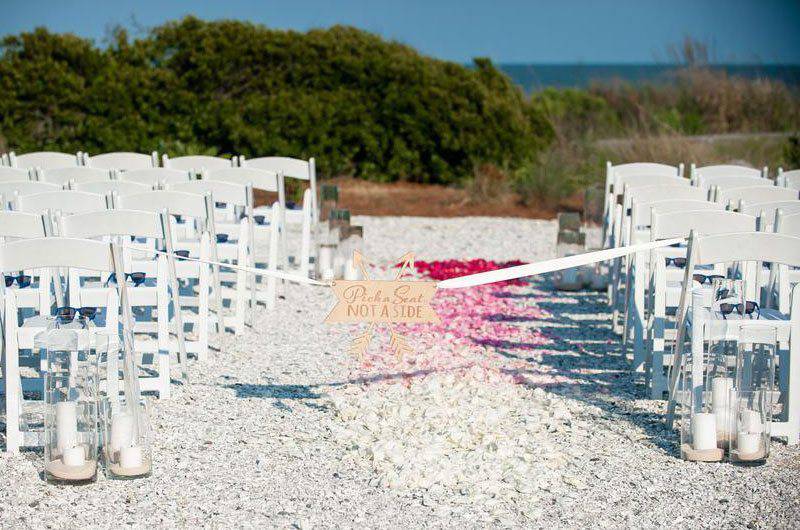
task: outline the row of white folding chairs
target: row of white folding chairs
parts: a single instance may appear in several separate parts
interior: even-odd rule
[[[739,166],[710,166],[702,168],[691,167],[691,179],[682,179],[683,166],[676,167],[649,163],[637,163],[618,166],[607,165],[607,174],[606,215],[604,225],[604,244],[608,247],[618,247],[622,245],[625,219],[630,213],[630,200],[626,198],[626,190],[646,186],[662,185],[668,188],[684,186],[691,186],[700,190],[697,194],[701,199],[704,194],[708,199],[715,200],[717,196],[728,201],[733,198],[754,202],[785,199],[791,197],[791,192],[775,188],[774,182],[763,177],[767,172]],[[621,258],[614,261],[610,269],[608,295],[613,314],[613,324],[615,332],[622,333],[623,323],[618,319],[625,299],[620,289],[627,265],[627,259]],[[745,187],[737,192],[729,192],[729,196],[721,197],[721,190]],[[773,188],[772,192],[753,190],[757,187]]]
[[[280,221],[281,241],[283,248],[295,248],[293,254],[299,274],[308,276],[311,270],[310,261],[311,240],[315,208],[315,183],[311,179],[309,188],[304,191],[301,209],[287,209],[284,172],[255,167],[233,167],[229,166],[212,169],[203,169],[200,173],[201,178],[244,184],[249,182],[254,189],[277,194],[282,213]],[[46,184],[59,185],[79,190],[97,192],[112,190],[121,194],[136,193],[136,184],[164,189],[170,185],[194,180],[193,170],[180,170],[165,168],[157,168],[133,170],[123,172],[76,166],[47,170],[36,169],[33,174],[34,180]],[[29,182],[23,170],[14,168],[0,168],[0,193],[10,199],[13,186],[21,187],[27,193],[52,189],[47,186],[33,183],[24,185],[14,183]],[[289,226],[297,226],[300,230],[299,240],[291,247],[287,242],[286,231]],[[261,222],[254,233],[260,239],[266,243],[269,231]],[[270,207],[260,207],[252,212],[261,218],[269,215]],[[293,174],[300,174],[304,161],[299,164],[285,165]],[[284,268],[288,268],[290,253],[284,253]],[[259,165],[264,159],[255,161]],[[309,167],[313,168],[313,159]]]
[[[651,226],[651,209],[658,207],[671,211],[711,209],[721,210],[726,205],[721,202],[709,202],[705,200],[706,195],[701,188],[682,185],[651,185],[638,187],[626,186],[622,201],[626,214],[621,218],[620,229],[615,235],[621,246],[649,241]],[[763,216],[763,229],[771,228],[776,210],[782,208],[787,212],[800,211],[800,202],[795,191],[773,187],[733,188],[744,192],[736,196],[739,200],[739,211],[748,213],[752,216]],[[632,298],[640,300],[644,293],[645,286],[640,283],[633,282],[638,292],[630,291],[632,280],[629,264],[633,258],[624,261],[624,267],[620,265],[621,260],[616,260],[611,271],[618,271],[619,276],[612,276],[613,293],[625,292],[624,298],[620,296],[621,303],[614,306],[614,319],[618,311],[625,310],[625,316],[622,338],[625,345],[629,337],[628,333],[631,315],[629,308]],[[634,358],[634,366],[641,367],[641,334],[634,333],[635,337]],[[643,278],[647,271],[648,262],[640,260],[637,273]],[[751,202],[745,203],[745,199],[755,201],[762,199],[792,197],[794,200],[781,200],[769,202]],[[778,191],[784,194],[760,194],[763,191]],[[637,306],[641,316],[642,306],[640,302]],[[747,191],[755,192],[748,195]]]
[[[247,159],[243,156],[235,156],[231,159],[204,155],[192,155],[170,158],[167,154],[163,154],[161,160],[163,168],[190,171],[194,173],[239,166],[282,173],[284,177],[308,182],[312,201],[312,222],[318,222],[316,165],[314,157],[307,160],[286,157],[272,156]],[[154,151],[149,154],[129,152],[114,152],[90,156],[84,152],[73,154],[43,151],[17,155],[13,152],[3,154],[0,160],[0,165],[32,171],[35,169],[43,171],[82,166],[108,170],[129,171],[159,168],[159,155]]]
[[[671,371],[669,375],[669,399],[667,421],[671,427],[679,395],[689,390],[680,388],[680,368],[702,375],[708,343],[719,340],[737,340],[746,329],[754,327],[760,329],[767,327],[775,331],[779,345],[777,355],[779,397],[769,403],[779,413],[771,420],[770,433],[772,437],[784,437],[789,445],[800,443],[800,365],[797,361],[800,357],[800,283],[794,286],[788,313],[762,308],[758,319],[738,318],[717,319],[711,310],[712,298],[696,288],[692,279],[696,272],[706,270],[699,267],[726,267],[732,263],[737,264],[738,275],[745,281],[748,301],[755,301],[759,291],[753,291],[750,286],[758,286],[763,261],[782,267],[800,267],[800,221],[788,217],[799,218],[800,214],[785,217],[795,224],[795,234],[745,231],[708,234],[698,229],[692,229],[688,245],[687,260],[677,312],[676,338]],[[699,384],[695,376],[691,385]]]
[[[686,257],[686,247],[671,247],[634,255],[628,277],[629,287],[628,311],[626,321],[634,336],[634,367],[645,369],[652,397],[661,398],[667,387],[662,367],[670,365],[667,357],[668,343],[676,335],[669,328],[669,309],[677,306],[683,271],[680,267],[668,267],[667,260]],[[746,214],[722,210],[710,203],[680,204],[681,200],[649,203],[651,222],[649,237],[651,241],[687,236],[692,230],[705,234],[721,234],[735,232],[765,230],[767,226],[763,209],[758,218]],[[758,299],[765,315],[772,311],[785,314],[789,306],[789,292],[791,284],[800,281],[797,271],[777,264],[770,264],[766,270],[762,267],[757,277],[747,285],[749,299]],[[775,228],[782,234],[799,236],[800,205],[794,204],[796,213],[787,216],[782,228],[778,228],[782,214],[780,208],[776,212]],[[724,274],[727,270],[718,267],[713,273]]]
[[[125,273],[120,247],[111,243],[85,239],[54,237],[42,237],[44,221],[41,216],[25,219],[8,212],[0,212],[6,218],[0,225],[7,233],[16,230],[20,240],[0,242],[0,270],[3,274],[24,271],[37,271],[40,282],[39,294],[48,290],[52,271],[61,268],[75,268],[94,271],[99,274],[113,273],[119,278],[123,278]],[[29,378],[22,378],[19,362],[19,349],[34,350],[35,337],[45,329],[43,319],[29,319],[30,326],[19,322],[19,305],[27,303],[19,295],[23,290],[8,289],[3,282],[0,286],[0,318],[2,322],[3,368],[2,391],[4,395],[5,436],[6,452],[17,452],[21,446],[37,446],[42,444],[41,432],[22,428],[26,404],[25,392],[32,389],[43,395],[41,379],[33,386],[25,384],[32,382]],[[130,331],[133,317],[129,301],[129,291],[124,282],[118,282],[117,288],[106,289],[103,305],[105,309],[105,325],[100,331],[117,334],[120,323],[124,329]],[[51,293],[47,292],[47,302],[43,301],[41,310],[49,314]],[[92,327],[80,332],[82,337],[99,329]],[[7,221],[14,225],[9,227],[6,221],[15,215],[17,220]],[[27,234],[38,237],[26,238]]]
[[[220,258],[253,267],[255,263],[252,207],[252,188],[248,185],[214,180],[197,180],[169,185],[170,191],[163,190],[151,192],[141,190],[137,193],[121,195],[114,193],[106,195],[82,191],[56,190],[32,194],[15,195],[11,206],[17,210],[27,212],[59,211],[72,214],[93,212],[109,207],[152,210],[167,209],[173,214],[197,221],[198,231],[193,223],[185,223],[175,228],[183,228],[184,246],[193,256],[215,260]],[[229,293],[227,287],[221,289],[219,267],[214,267],[212,292],[216,293],[217,315],[221,315],[222,297],[229,301],[235,313],[220,324],[231,328],[238,333],[244,329],[246,312],[245,307],[252,307],[252,301],[256,296],[270,308],[274,307],[276,288],[274,279],[268,279],[263,293],[257,293],[255,284],[247,288],[244,281],[238,281],[245,274],[240,271],[226,283],[235,280],[235,293]],[[230,232],[230,243],[218,244],[217,237],[214,201],[227,203],[246,215],[233,218],[220,217],[219,221]],[[271,230],[267,259],[260,260],[270,269],[277,269],[280,252],[278,230]],[[196,353],[204,357],[207,350],[207,324],[202,321]],[[279,203],[274,203],[272,224],[261,228],[277,227],[281,210]],[[200,315],[208,315],[207,307],[204,303]],[[173,229],[177,237],[181,231]],[[192,269],[197,268],[193,265],[186,265]]]

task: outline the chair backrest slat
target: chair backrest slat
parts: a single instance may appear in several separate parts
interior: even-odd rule
[[[0,213],[0,237],[4,237],[23,238],[27,239],[32,238],[41,238],[46,236],[46,229],[45,218],[40,214],[3,210]]]
[[[114,271],[111,244],[104,242],[82,239],[54,237],[45,238],[26,239],[10,242],[0,245],[0,271],[6,272],[47,267],[73,267],[98,271]]]
[[[106,194],[115,193],[121,196],[152,191],[152,186],[135,182],[131,182],[116,180],[109,180],[105,181],[77,183],[72,185],[72,189],[82,191],[101,194]]]
[[[279,192],[280,186],[280,181],[278,173],[269,170],[246,167],[233,167],[206,171],[202,173],[202,180],[214,180],[243,185],[251,184],[254,189],[272,192]]]
[[[180,183],[171,184],[166,188],[170,190],[201,194],[211,193],[215,202],[222,202],[237,206],[252,206],[252,189],[246,185],[242,184],[216,180],[203,179]]]
[[[194,193],[166,190],[158,190],[119,197],[116,203],[119,208],[157,212],[167,210],[170,214],[191,217],[207,221],[210,213],[207,209],[206,196]]]
[[[20,211],[34,213],[41,213],[46,210],[59,211],[66,213],[79,213],[107,209],[106,197],[102,195],[88,192],[69,190],[59,190],[20,196],[16,200],[16,208]]]
[[[123,171],[158,167],[158,156],[155,151],[150,154],[137,153],[133,152],[114,152],[106,153],[90,156],[84,152],[84,165],[91,167],[107,169],[115,169]]]
[[[230,167],[235,167],[235,156],[232,160],[219,157],[204,155],[194,155],[182,156],[171,158],[165,153],[162,157],[162,164],[164,168],[190,170],[198,173],[204,170],[222,169]]]
[[[150,238],[162,238],[164,234],[164,229],[159,213],[139,210],[115,209],[89,212],[76,214],[62,217],[59,222],[60,235],[64,237],[85,238],[92,238],[109,235],[145,237]]]
[[[138,183],[152,186],[182,182],[187,182],[193,179],[191,172],[187,170],[183,170],[162,168],[151,168],[147,169],[141,169],[119,172],[117,176],[119,180]]]
[[[25,169],[8,167],[0,167],[0,182],[12,182],[25,181],[30,180],[30,174],[29,170]]]
[[[13,153],[10,154],[10,160],[11,166],[26,169],[40,168],[43,169],[52,169],[64,167],[72,167],[79,166],[81,162],[78,155],[68,153],[43,151],[41,152],[34,152],[17,155]]]
[[[241,168],[242,167],[261,169],[271,171],[276,173],[280,172],[286,177],[309,181],[312,177],[312,159],[307,161],[305,160],[287,157],[260,157],[246,160],[243,156],[239,158]]]
[[[71,181],[77,183],[81,183],[107,180],[111,180],[111,172],[107,169],[83,167],[78,167],[56,168],[47,170],[41,169],[36,171],[37,178],[39,181],[62,185],[66,184]]]
[[[783,172],[780,176],[783,186],[794,189],[800,190],[800,169]]]
[[[774,201],[751,203],[746,202],[740,210],[741,213],[758,216],[762,211],[770,218],[774,217],[776,210],[781,209],[787,214],[800,213],[800,200],[792,200],[782,201]]]
[[[792,236],[770,232],[749,232],[744,232],[720,234],[697,234],[693,248],[694,265],[707,265],[728,262],[769,262],[793,266],[800,266],[800,237]]]
[[[652,221],[651,217],[653,208],[657,210],[660,214],[685,211],[712,210],[724,210],[723,205],[706,201],[687,199],[673,199],[656,199],[648,201],[643,201],[635,200],[632,204],[632,222],[634,226],[645,226],[650,225]]]
[[[750,231],[755,232],[757,218],[735,212],[719,210],[684,211],[661,213],[657,210],[652,212],[651,233],[651,239],[656,240],[680,237],[688,237],[692,230],[700,234],[707,234],[732,233]]]
[[[716,196],[716,202],[720,202],[724,204],[731,202],[737,208],[739,201],[743,201],[755,203],[760,202],[795,200],[800,199],[800,192],[787,188],[772,186],[749,186],[747,187],[736,187],[719,189]]]
[[[4,197],[6,201],[11,201],[15,194],[21,196],[62,190],[61,186],[55,184],[26,180],[25,181],[9,182],[0,182],[0,194]]]

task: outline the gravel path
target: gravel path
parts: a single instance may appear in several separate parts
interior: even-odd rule
[[[510,527],[792,527],[800,517],[800,451],[774,441],[770,463],[756,468],[682,462],[678,457],[676,436],[662,427],[663,402],[638,399],[641,382],[628,374],[601,295],[590,293],[555,293],[544,278],[528,284],[436,296],[443,310],[468,300],[483,310],[454,318],[452,327],[408,330],[418,353],[400,361],[374,351],[367,365],[344,355],[351,329],[320,324],[333,301],[329,292],[320,288],[288,288],[274,313],[259,309],[256,326],[239,337],[219,337],[212,360],[191,365],[189,385],[174,384],[172,399],[153,403],[155,471],[149,479],[126,482],[105,480],[83,487],[53,487],[41,481],[41,455],[33,451],[11,456],[0,452],[0,527],[210,526],[215,527]],[[554,222],[484,218],[445,219],[357,218],[365,226],[366,254],[376,263],[393,260],[408,249],[417,251],[421,259],[481,257],[498,260],[548,258],[554,254]]]

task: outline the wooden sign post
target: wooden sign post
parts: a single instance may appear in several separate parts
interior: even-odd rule
[[[356,250],[353,257],[353,262],[361,271],[364,280],[337,281],[331,286],[338,301],[325,320],[326,323],[357,323],[364,322],[370,324],[365,332],[355,337],[350,346],[350,352],[362,358],[373,337],[375,326],[379,324],[387,324],[390,330],[390,346],[399,358],[411,350],[405,338],[396,332],[393,325],[399,323],[438,323],[440,320],[430,304],[436,290],[437,282],[427,281],[402,281],[402,276],[409,264],[413,264],[413,253],[407,253],[401,259],[402,265],[394,280],[371,280],[364,264],[364,257]]]

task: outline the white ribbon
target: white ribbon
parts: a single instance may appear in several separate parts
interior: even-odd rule
[[[510,280],[562,270],[609,260],[622,256],[683,243],[688,239],[684,237],[649,242],[552,259],[534,263],[505,268],[452,278],[438,282],[437,287],[442,289],[463,288]],[[331,286],[331,282],[324,282],[312,279],[307,277],[275,270],[253,268],[227,263],[188,257],[174,257],[178,260],[189,260],[265,276],[270,276],[280,279],[312,285]],[[135,251],[169,255],[167,252],[127,245],[122,246]]]
[[[323,282],[306,277],[275,270],[254,268],[227,263],[209,260],[202,260],[198,258],[173,255],[176,261],[191,261],[208,264],[235,270],[241,270],[246,272],[264,276],[268,276],[299,283],[303,283],[313,285],[330,286],[331,282]],[[134,251],[155,254],[171,255],[167,252],[148,248],[122,244],[123,247]]]
[[[517,266],[478,273],[470,275],[452,278],[439,282],[437,286],[442,289],[463,288],[504,281],[566,269],[608,260],[626,255],[685,242],[688,238],[683,237],[644,243],[617,248],[607,249]]]

